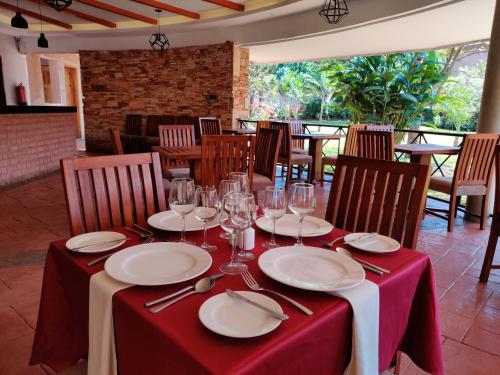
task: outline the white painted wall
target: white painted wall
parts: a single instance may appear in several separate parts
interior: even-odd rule
[[[30,104],[30,100],[26,56],[18,52],[16,46],[15,41],[13,36],[5,35],[0,34],[0,55],[2,59],[2,66],[7,105],[16,105],[15,86],[21,81],[26,88],[26,93],[28,104]]]

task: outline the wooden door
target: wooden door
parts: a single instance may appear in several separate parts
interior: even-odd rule
[[[77,73],[76,68],[65,67],[65,78],[66,94],[66,98],[67,106],[75,106],[77,109],[77,113],[76,130],[77,138],[81,138],[80,117],[80,110],[78,100],[78,90]]]

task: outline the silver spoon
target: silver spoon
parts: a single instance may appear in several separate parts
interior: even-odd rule
[[[211,277],[206,277],[199,280],[195,285],[194,290],[184,294],[174,299],[159,305],[153,307],[148,310],[153,313],[157,313],[167,307],[177,302],[190,295],[195,294],[199,294],[204,293],[212,289],[215,284],[215,280]]]
[[[368,262],[353,256],[351,252],[341,247],[337,247],[335,251],[339,253],[340,254],[344,255],[353,259],[359,263],[366,269],[376,273],[376,274],[381,275],[384,273],[390,273],[390,270],[380,267]]]

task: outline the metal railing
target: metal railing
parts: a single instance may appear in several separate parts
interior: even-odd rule
[[[403,134],[399,137],[402,141],[406,140],[406,143],[417,144],[424,143],[429,143],[428,138],[432,136],[453,137],[456,145],[461,145],[463,138],[467,133],[463,132],[447,131],[419,130],[420,129],[394,129],[395,132]],[[334,130],[332,134],[340,134],[347,135],[347,132],[349,125],[345,125],[322,123],[315,122],[301,121],[306,133],[310,133],[321,132],[326,129]],[[438,173],[442,176],[445,176],[443,169],[444,164],[454,155],[443,155],[444,159],[440,160],[434,155],[432,155],[433,165],[432,175]],[[258,120],[250,120],[238,119],[239,128],[246,129],[256,127]],[[341,140],[338,140],[338,144],[335,150],[337,155],[342,149],[341,144]],[[403,153],[396,153],[395,158],[398,161],[405,157]],[[325,147],[330,141],[335,142],[332,140],[327,140],[324,144]],[[282,120],[274,120],[277,121],[284,121]]]

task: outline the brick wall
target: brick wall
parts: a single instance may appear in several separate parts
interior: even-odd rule
[[[248,93],[248,50],[239,48],[232,42],[221,44],[170,49],[162,54],[149,50],[103,51],[80,51],[80,56],[84,102],[85,130],[87,150],[99,150],[109,147],[107,127],[123,129],[126,114],[154,114],[200,116],[215,116],[221,118],[223,127],[231,127],[234,122],[235,114],[249,114],[245,106]],[[207,95],[216,95],[216,99],[207,101]],[[233,61],[237,62],[239,68],[235,69]]]
[[[76,118],[74,113],[48,113],[46,114],[0,114],[0,189],[12,184],[24,181],[59,169],[60,158],[76,156],[75,138]]]

